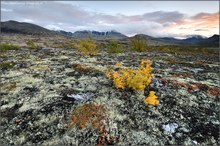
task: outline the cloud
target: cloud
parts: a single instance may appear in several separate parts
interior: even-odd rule
[[[187,34],[198,34],[207,36],[208,35],[210,36],[214,34],[219,32],[219,14],[218,12],[216,13],[200,13],[194,16],[178,21],[172,25],[168,28],[167,28],[169,32],[173,32],[174,33],[176,32],[181,33],[186,35]]]
[[[23,19],[22,22],[35,23],[32,19]]]
[[[51,25],[48,25],[44,26],[48,29],[53,30],[60,30],[62,29],[58,26],[50,24]]]
[[[180,13],[176,11],[171,12],[157,11],[156,12],[148,13],[147,13],[143,15],[145,19],[146,18],[148,20],[160,23],[175,22],[183,19],[184,18],[184,14]]]
[[[1,11],[4,12],[12,12],[12,9],[8,9],[2,8]]]
[[[169,12],[165,11],[160,11],[150,12],[138,15],[129,15],[117,14],[113,15],[101,13],[94,11],[89,11],[75,5],[52,1],[46,2],[7,2],[3,1],[2,4],[2,21],[11,20],[23,21],[33,23],[45,27],[49,29],[60,29],[68,31],[88,30],[107,31],[112,30],[116,30],[130,36],[138,33],[142,33],[158,37],[163,36],[182,36],[197,33],[201,34],[206,35],[213,33],[218,33],[219,19],[219,13],[200,13],[194,16],[190,17],[184,14],[177,11],[173,11]]]
[[[193,31],[210,31],[207,29],[196,29]]]

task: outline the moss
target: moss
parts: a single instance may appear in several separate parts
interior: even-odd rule
[[[52,58],[51,61],[58,61],[58,59],[56,58]]]

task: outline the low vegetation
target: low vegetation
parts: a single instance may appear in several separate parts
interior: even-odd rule
[[[1,51],[13,50],[17,50],[21,48],[20,46],[10,43],[0,43],[0,51],[3,52]]]
[[[104,106],[102,105],[96,105],[92,103],[88,103],[76,108],[73,112],[71,122],[69,125],[69,127],[76,126],[81,129],[85,128],[90,125],[94,128],[100,129],[102,126],[102,121],[105,116],[105,112],[106,110]]]
[[[130,88],[134,90],[143,90],[148,86],[150,85],[151,81],[151,79],[155,76],[151,73],[152,69],[151,66],[152,62],[149,60],[142,60],[140,65],[139,69],[123,68],[122,67],[122,66],[119,62],[116,66],[120,69],[118,71],[110,70],[107,71],[106,74],[107,77],[112,80],[117,89],[121,89]],[[158,101],[154,91],[151,91],[149,95],[145,100],[144,102],[147,104],[150,104],[155,105],[159,104],[159,101]]]
[[[107,43],[105,42],[106,43],[102,42],[99,42],[101,43],[97,43],[97,49],[99,50],[103,50],[101,49],[107,48]]]
[[[79,42],[79,45],[76,46],[78,50],[83,54],[81,55],[88,56],[93,56],[97,55],[97,54],[99,51],[97,47],[96,42],[92,39],[84,39]]]
[[[132,39],[131,40],[132,45],[132,49],[138,52],[142,52],[148,49],[148,46],[144,39],[141,39],[143,38],[136,36],[138,37],[136,37]]]
[[[182,54],[214,54],[218,53],[219,50],[217,49],[204,47],[202,46],[188,46],[184,45],[186,46],[164,46],[150,47],[146,50],[151,51],[163,52],[177,54],[175,53]]]
[[[37,45],[36,44],[34,41],[29,39],[26,43],[28,48],[31,49],[36,49],[40,47]]]
[[[121,53],[125,50],[123,50],[123,46],[119,43],[115,41],[111,41],[108,45],[107,48],[108,48],[107,52],[110,53]]]
[[[120,63],[116,65],[120,68],[119,69],[118,71],[109,70],[106,74],[108,78],[113,80],[115,86],[119,89],[123,89],[126,87],[130,88],[134,90],[143,90],[151,83],[151,79],[152,79],[154,75],[150,72],[152,71],[151,64],[152,64],[150,60],[142,60],[139,69],[126,68],[122,68]]]
[[[146,99],[144,100],[145,104],[148,104],[155,105],[159,104],[159,100],[157,98],[159,97],[156,96],[154,91],[150,91],[150,93]]]
[[[11,69],[17,64],[14,62],[4,62],[0,63],[0,69]]]

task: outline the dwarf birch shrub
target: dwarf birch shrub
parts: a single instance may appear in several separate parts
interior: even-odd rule
[[[35,44],[36,43],[32,40],[28,40],[26,43],[28,48],[31,49],[35,49],[39,48],[39,46]]]
[[[14,44],[8,43],[0,43],[0,51],[14,50],[17,50],[21,48],[20,46]]]
[[[148,47],[144,39],[143,39],[139,36],[134,37],[136,38],[131,39],[132,47],[132,49],[138,52],[142,52],[146,50]]]
[[[93,39],[84,39],[80,41],[78,46],[76,47],[81,51],[82,55],[88,56],[92,56],[97,55],[98,51],[96,43]]]
[[[108,44],[107,48],[108,48],[107,52],[110,53],[122,53],[123,51],[123,46],[117,42],[116,41],[112,41]]]
[[[122,68],[122,64],[118,63],[116,65],[119,69],[118,71],[110,70],[109,69],[106,73],[106,76],[113,81],[114,84],[117,89],[121,89],[130,88],[134,90],[143,90],[148,86],[149,86],[154,75],[151,73],[152,69],[151,67],[152,63],[150,60],[142,60],[140,65],[139,68],[139,69],[126,68]],[[159,100],[157,99],[158,97],[156,96],[154,91],[150,91],[150,93],[146,99],[144,101],[145,105],[146,104],[156,105],[159,104]]]
[[[119,69],[118,71],[109,70],[106,74],[109,79],[113,80],[114,85],[119,89],[130,88],[134,90],[143,90],[151,83],[151,79],[152,79],[154,75],[150,72],[152,71],[151,64],[152,64],[150,60],[142,60],[140,65],[139,69],[126,68],[122,68],[121,65],[121,64],[116,65],[120,68]]]
[[[159,104],[159,100],[157,98],[159,97],[156,96],[154,91],[150,91],[150,93],[146,99],[144,100],[145,104],[158,105]]]

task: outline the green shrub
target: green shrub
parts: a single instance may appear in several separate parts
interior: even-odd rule
[[[84,39],[80,41],[78,46],[77,47],[81,52],[83,55],[88,56],[88,55],[92,56],[97,55],[97,54],[99,51],[97,48],[96,42],[92,39]]]
[[[26,43],[29,49],[35,49],[39,48],[39,46],[35,44],[33,40],[28,40]]]
[[[98,50],[102,50],[108,46],[104,43],[102,41],[100,44],[99,42],[97,46]]]
[[[0,64],[0,69],[4,69],[3,68],[7,69],[11,69],[17,64],[14,62],[3,62],[1,63]]]
[[[145,40],[138,36],[134,37],[136,38],[131,39],[132,47],[132,49],[138,52],[142,52],[146,50],[148,47],[145,41]]]
[[[63,47],[70,49],[76,49],[77,48],[77,44],[80,42],[77,41],[72,41],[68,43],[67,44],[67,45]]]
[[[123,51],[123,46],[117,42],[116,41],[112,41],[108,44],[107,48],[108,48],[107,52],[110,53],[122,53]]]
[[[20,49],[20,46],[14,44],[8,43],[0,43],[0,51],[12,50],[16,50]]]

